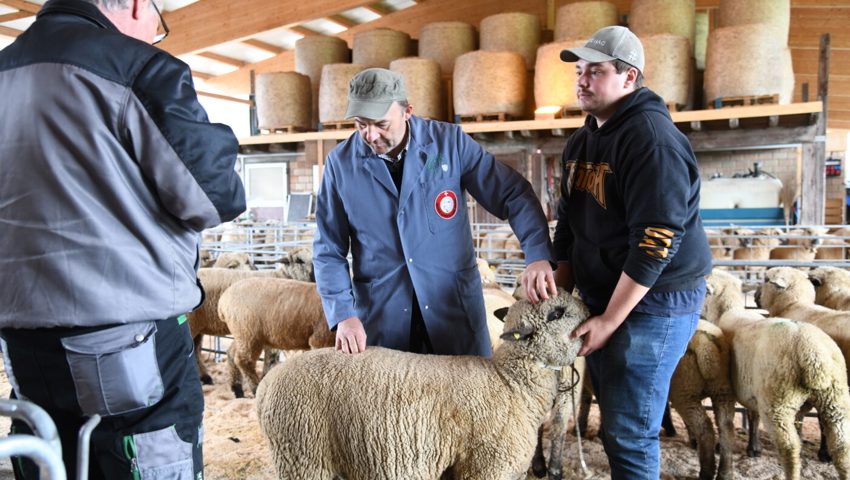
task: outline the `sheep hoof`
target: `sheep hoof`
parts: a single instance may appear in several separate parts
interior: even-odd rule
[[[238,398],[244,398],[244,391],[241,384],[234,384],[230,387],[233,392],[235,397]]]
[[[829,452],[824,448],[820,448],[818,452],[818,460],[824,463],[828,463],[832,462],[832,458]]]
[[[201,383],[205,385],[212,385],[213,381],[210,375],[209,374],[205,374],[200,377],[200,379]]]
[[[549,471],[548,474],[548,480],[561,480],[563,479],[562,472],[560,471]]]
[[[547,473],[547,467],[545,463],[545,459],[541,456],[535,456],[532,463],[532,471],[533,475],[537,478],[544,478]]]
[[[751,458],[759,457],[761,456],[761,452],[762,451],[749,448],[747,450],[747,456]]]

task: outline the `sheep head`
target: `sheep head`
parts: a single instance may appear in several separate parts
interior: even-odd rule
[[[721,316],[727,311],[733,308],[744,308],[744,298],[741,286],[741,281],[733,275],[721,270],[715,269],[706,278],[706,297],[702,309],[702,317],[712,323],[717,324]]]
[[[794,303],[811,304],[815,302],[815,289],[805,272],[791,267],[773,267],[766,272],[764,282],[757,290],[755,296],[758,307],[767,309],[771,315],[779,316],[781,312]]]
[[[822,297],[827,296],[833,292],[839,290],[843,290],[850,286],[850,272],[839,268],[826,266],[813,269],[808,273],[808,277],[815,289],[818,303],[821,303]]]
[[[499,347],[498,352],[506,349],[514,351],[518,349],[530,353],[534,360],[548,366],[561,367],[573,364],[581,345],[581,340],[570,338],[572,331],[581,323],[589,317],[589,311],[582,302],[563,289],[559,289],[557,295],[535,305],[527,300],[519,300],[509,308],[497,310],[495,314],[505,322],[504,332],[501,337],[505,342]]]

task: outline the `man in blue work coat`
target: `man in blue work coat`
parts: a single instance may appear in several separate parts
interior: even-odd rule
[[[350,83],[346,118],[354,118],[356,132],[328,154],[317,201],[317,232],[314,243],[315,277],[329,327],[336,330],[336,348],[348,354],[364,351],[367,344],[420,353],[490,356],[491,350],[481,286],[464,198],[467,191],[487,210],[502,219],[507,218],[520,241],[528,265],[522,282],[532,302],[556,292],[550,260],[554,257],[545,216],[529,182],[511,168],[497,161],[457,125],[422,119],[412,115],[413,107],[408,103],[402,76],[385,69],[373,68],[359,73]],[[352,255],[353,276],[349,274],[348,252]]]

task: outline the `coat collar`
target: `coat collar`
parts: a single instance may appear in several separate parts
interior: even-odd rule
[[[82,18],[102,28],[116,32],[120,32],[116,26],[104,15],[96,5],[82,0],[49,0],[39,11],[36,15],[37,19],[49,14],[71,14]]]

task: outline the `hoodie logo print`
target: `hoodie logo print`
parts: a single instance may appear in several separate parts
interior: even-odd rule
[[[607,174],[613,173],[610,167],[607,163],[596,164],[588,163],[579,163],[574,160],[570,160],[566,162],[567,169],[570,170],[568,185],[571,191],[573,187],[579,191],[584,191],[589,193],[603,209],[607,209],[605,194],[605,179]]]

